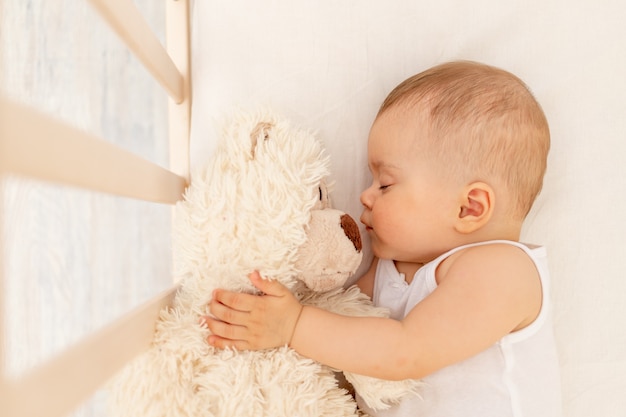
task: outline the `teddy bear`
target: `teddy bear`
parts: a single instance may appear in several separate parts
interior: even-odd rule
[[[240,112],[224,125],[216,148],[207,164],[194,173],[183,200],[176,205],[173,228],[174,271],[180,286],[172,305],[160,312],[151,347],[128,365],[115,380],[110,391],[111,415],[122,417],[170,417],[349,416],[362,415],[349,391],[339,385],[335,370],[303,356],[286,346],[258,351],[242,351],[215,348],[206,343],[209,331],[199,318],[209,313],[207,307],[216,288],[252,293],[256,291],[247,276],[256,269],[265,279],[276,279],[293,291],[303,304],[316,305],[341,314],[387,316],[387,311],[377,307],[355,286],[344,290],[344,285],[360,264],[362,247],[358,226],[348,214],[332,208],[325,179],[329,174],[329,160],[320,143],[311,132],[297,127],[268,109],[248,113]],[[418,381],[387,381],[346,373],[344,378],[355,387],[370,407],[381,410],[415,392]]]

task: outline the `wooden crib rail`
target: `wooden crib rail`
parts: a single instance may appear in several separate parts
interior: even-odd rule
[[[0,173],[12,173],[118,195],[154,202],[173,204],[181,198],[186,186],[185,179],[161,167],[122,149],[110,143],[74,128],[43,114],[0,97]]]
[[[191,106],[190,36],[189,9],[190,0],[166,0],[166,50],[160,43],[132,0],[89,0],[105,20],[168,93],[170,97],[169,114],[170,170],[189,180],[189,147],[188,140],[190,132]]]
[[[170,167],[166,169],[117,147],[113,144],[60,122],[51,117],[6,99],[0,95],[0,180],[7,174],[15,174],[153,202],[172,204],[180,200],[189,179],[189,141],[191,106],[189,0],[166,0],[166,32],[167,50],[163,47],[131,0],[89,0],[118,34],[170,96],[168,113],[169,129]],[[177,289],[176,285],[142,306],[84,339],[52,359],[17,379],[8,378],[3,367],[4,301],[5,272],[3,254],[3,194],[0,182],[0,417],[61,417],[70,412],[151,343],[155,322],[161,309],[170,304]]]
[[[51,360],[15,381],[9,380],[0,380],[0,393],[2,398],[1,415],[7,417],[50,417],[63,416],[69,412],[78,404],[83,401],[105,381],[110,378],[135,356],[149,347],[154,333],[154,325],[160,310],[171,303],[178,287],[174,286],[137,309],[70,348]]]
[[[169,134],[170,170],[189,181],[190,164],[189,159],[190,150],[189,146],[191,113],[191,62],[190,58],[191,50],[190,27],[190,17],[189,0],[167,0],[166,5],[166,36],[167,52],[183,75],[183,91],[184,95],[182,100],[179,104],[170,98],[168,112]]]
[[[100,14],[109,24],[113,30],[117,33],[153,76],[164,88],[176,103],[181,103],[185,96],[183,81],[183,77],[165,49],[161,44],[132,0],[88,0],[98,10]]]

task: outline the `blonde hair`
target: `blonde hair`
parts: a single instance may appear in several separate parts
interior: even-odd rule
[[[462,61],[442,64],[411,77],[400,84],[390,93],[381,106],[377,117],[391,109],[409,111],[417,109],[427,125],[428,139],[425,150],[439,161],[446,174],[459,176],[469,181],[483,181],[493,186],[494,180],[507,188],[512,197],[511,214],[524,219],[541,189],[546,168],[550,141],[549,127],[542,109],[525,84],[513,74],[497,68],[473,62]]]

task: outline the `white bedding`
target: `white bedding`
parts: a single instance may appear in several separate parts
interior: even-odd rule
[[[552,127],[552,149],[544,189],[526,224],[524,240],[547,245],[550,255],[556,327],[562,366],[566,417],[623,416],[626,412],[626,313],[626,219],[626,97],[626,3],[616,0],[558,2],[554,1],[444,0],[433,2],[407,0],[343,2],[325,0],[313,2],[281,0],[258,2],[237,0],[214,2],[199,0],[194,3],[192,20],[193,78],[192,167],[209,155],[217,121],[235,107],[268,105],[287,115],[297,124],[316,130],[330,153],[335,187],[332,197],[335,205],[358,218],[360,213],[359,194],[369,181],[365,158],[367,131],[382,99],[399,81],[434,64],[453,59],[473,59],[509,69],[528,83],[543,106]]]

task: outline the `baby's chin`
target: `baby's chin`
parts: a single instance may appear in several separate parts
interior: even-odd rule
[[[373,239],[370,240],[371,244],[370,245],[372,254],[377,258],[382,259],[392,259],[391,254],[384,250],[384,248],[381,248],[378,242],[377,242]]]

